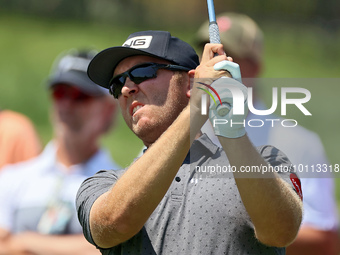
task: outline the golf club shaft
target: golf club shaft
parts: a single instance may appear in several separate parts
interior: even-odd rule
[[[209,35],[210,43],[216,43],[220,44],[221,43],[220,39],[219,30],[216,20],[214,5],[214,4],[213,0],[207,0],[208,11],[209,17]]]

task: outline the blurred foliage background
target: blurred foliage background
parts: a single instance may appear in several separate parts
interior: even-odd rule
[[[140,30],[166,30],[192,44],[195,33],[201,24],[208,19],[206,1],[188,0],[157,1],[151,0],[0,0],[0,73],[1,77],[0,92],[0,107],[15,110],[23,113],[33,120],[45,145],[52,136],[52,129],[49,123],[48,110],[50,106],[48,94],[44,87],[44,83],[56,56],[62,52],[71,48],[86,48],[91,47],[101,50],[105,48],[122,44],[130,33]],[[268,78],[333,78],[332,86],[324,84],[313,90],[312,98],[315,111],[320,110],[320,101],[316,98],[321,95],[323,102],[328,102],[326,111],[323,107],[319,114],[325,118],[321,121],[316,118],[301,121],[301,124],[319,133],[324,143],[328,156],[333,164],[340,163],[339,156],[339,119],[338,96],[340,92],[340,86],[336,86],[340,73],[340,11],[340,1],[332,0],[305,0],[297,1],[287,0],[283,1],[263,0],[258,1],[248,0],[239,1],[233,0],[215,0],[216,14],[228,11],[246,13],[259,24],[265,34],[265,66],[261,77]],[[125,126],[120,117],[114,132],[106,136],[103,141],[117,161],[124,166],[128,165],[143,146]],[[340,202],[340,182],[337,186],[337,195]]]
[[[47,17],[74,19],[78,20],[111,22],[134,26],[139,25],[152,26],[156,25],[170,27],[179,26],[189,28],[195,26],[200,22],[206,18],[206,1],[190,0],[183,1],[179,0],[165,1],[147,0],[55,0],[0,0],[1,10],[17,12],[33,15]],[[339,1],[333,0],[305,0],[297,1],[289,0],[283,1],[261,0],[258,1],[248,0],[239,1],[235,0],[215,0],[215,5],[216,13],[226,11],[242,12],[254,16],[289,20],[298,19],[314,23],[320,23],[328,29],[336,29],[339,24],[339,15],[340,5]]]

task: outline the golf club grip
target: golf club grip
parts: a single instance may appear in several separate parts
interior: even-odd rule
[[[210,43],[221,44],[219,32],[219,29],[217,23],[214,21],[209,23],[209,35]]]

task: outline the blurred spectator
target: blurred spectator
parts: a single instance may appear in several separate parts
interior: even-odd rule
[[[304,201],[304,216],[302,225],[297,238],[294,243],[287,248],[287,254],[336,254],[337,246],[338,215],[334,191],[334,181],[331,174],[326,173],[328,178],[301,178],[302,188]],[[241,73],[243,78],[253,78],[251,79],[243,79],[244,84],[249,87],[253,87],[255,96],[254,103],[255,109],[267,109],[256,95],[256,79],[260,74],[263,62],[263,33],[255,22],[249,17],[243,14],[231,13],[224,13],[217,16],[217,21],[220,31],[221,41],[228,56],[232,57],[234,61],[240,65]],[[322,143],[318,135],[300,126],[293,128],[285,128],[276,124],[273,128],[264,127],[258,128],[246,128],[249,137],[256,146],[267,144],[273,145],[284,152],[293,164],[301,164],[310,166],[320,164],[325,164],[329,165]],[[204,44],[209,42],[208,25],[208,21],[201,26],[196,35],[195,39],[198,47],[203,48]],[[203,132],[208,133],[210,138],[216,143],[218,143],[217,137],[214,137],[210,123],[206,123],[202,130]],[[264,120],[269,117],[256,115],[256,119],[260,119]],[[247,119],[251,119],[255,116],[250,113]]]
[[[0,254],[46,254],[50,255],[59,254],[100,254],[97,250],[85,240],[75,210],[75,199],[77,190],[84,179],[92,175],[101,169],[117,169],[118,165],[112,160],[108,152],[100,148],[99,140],[101,136],[109,130],[115,121],[116,113],[116,104],[106,89],[100,87],[90,81],[87,75],[87,67],[95,52],[74,50],[58,59],[48,80],[48,86],[52,100],[51,119],[54,129],[54,139],[50,141],[42,153],[37,157],[28,161],[6,166],[0,174]]]
[[[41,142],[39,137],[32,122],[27,117],[20,113],[9,110],[0,110],[0,168],[7,164],[18,163],[16,162],[27,160],[38,155],[41,151]]]

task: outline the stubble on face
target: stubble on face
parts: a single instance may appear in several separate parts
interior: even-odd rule
[[[134,119],[131,124],[131,130],[143,141],[146,146],[148,146],[155,142],[167,129],[171,125],[188,103],[188,98],[186,95],[186,87],[188,80],[187,74],[180,72],[175,72],[170,79],[169,84],[166,90],[164,89],[161,94],[156,94],[152,95],[151,101],[154,104],[149,105],[150,113],[148,117],[144,119],[143,117]]]

